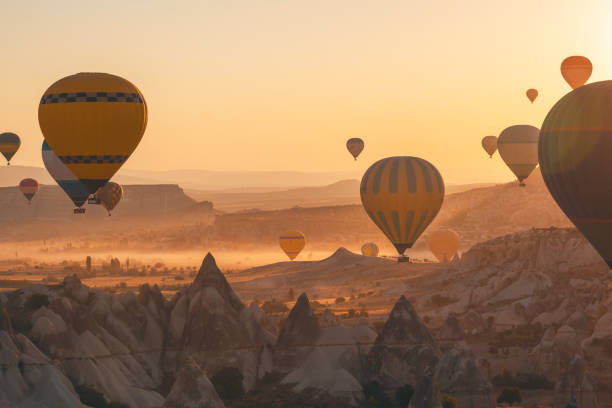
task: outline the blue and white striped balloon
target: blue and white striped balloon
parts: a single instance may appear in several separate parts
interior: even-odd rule
[[[42,146],[42,157],[44,165],[51,176],[66,193],[77,207],[81,207],[87,201],[89,194],[88,189],[74,175],[68,167],[61,162],[61,161],[51,149],[45,140]]]

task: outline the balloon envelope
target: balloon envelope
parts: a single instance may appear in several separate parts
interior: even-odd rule
[[[20,138],[15,133],[7,132],[0,134],[0,151],[9,163],[11,159],[20,147]]]
[[[367,256],[373,257],[377,257],[379,252],[379,250],[378,246],[374,243],[365,243],[361,248],[362,255]]]
[[[96,195],[102,206],[106,209],[109,214],[116,206],[122,198],[123,194],[122,186],[114,182],[109,182],[97,192]]]
[[[39,188],[39,186],[38,182],[34,179],[30,178],[26,178],[21,181],[19,185],[19,189],[28,200],[29,203],[33,197],[37,192]]]
[[[599,253],[612,269],[612,161],[610,157],[612,150],[612,81],[601,81],[582,86],[567,94],[554,105],[543,122],[539,144],[539,159],[543,178],[551,194],[559,206]]]
[[[364,148],[364,142],[362,139],[358,138],[352,138],[348,140],[346,145],[348,150],[355,159],[356,160],[359,155]]]
[[[40,126],[46,141],[57,156],[87,188],[89,193],[93,194],[108,181],[130,156],[140,141],[145,131],[147,120],[147,108],[144,98],[138,89],[130,82],[118,76],[101,73],[80,73],[58,80],[47,89],[41,99],[38,113]]]
[[[526,91],[526,95],[532,104],[538,96],[538,91],[535,89],[531,88]]]
[[[51,176],[64,191],[77,207],[81,207],[85,202],[89,195],[87,188],[83,185],[61,161],[50,148],[46,141],[44,141],[42,147],[42,157],[44,165]]]
[[[298,231],[288,231],[280,236],[279,239],[280,246],[282,249],[290,259],[290,260],[294,260],[304,247],[305,245],[305,238],[304,234]]]
[[[527,125],[514,125],[503,130],[498,139],[498,147],[499,153],[503,160],[506,164],[516,176],[521,186],[525,185],[522,181],[528,177],[538,164],[538,149],[539,129],[533,126]]]
[[[493,154],[494,154],[498,147],[498,141],[496,136],[486,136],[482,139],[481,143],[484,150],[488,153],[491,158]]]
[[[449,261],[454,257],[459,247],[459,236],[455,231],[448,229],[441,230],[437,230],[429,235],[428,242],[429,249],[440,262]]]
[[[585,84],[589,78],[592,72],[592,64],[590,60],[583,56],[570,56],[563,60],[561,67],[561,71],[562,75],[568,84],[574,89],[575,89]]]
[[[411,248],[414,243],[435,217],[440,209],[444,196],[444,184],[441,176],[435,167],[427,161],[416,157],[405,156],[384,158],[375,163],[364,173],[360,188],[361,200],[364,208],[369,216],[395,247],[401,256],[407,248]]]

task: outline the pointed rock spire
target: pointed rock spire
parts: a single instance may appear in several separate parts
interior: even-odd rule
[[[306,293],[302,293],[299,297],[295,305],[291,311],[279,335],[277,345],[282,347],[286,347],[300,345],[314,345],[321,334],[321,328],[317,320],[312,311],[309,300]]]
[[[427,328],[418,316],[411,303],[402,295],[394,306],[387,321],[380,332],[376,340],[376,344],[392,344],[396,343],[409,344],[434,344],[434,340]]]

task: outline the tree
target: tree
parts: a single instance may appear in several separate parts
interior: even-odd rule
[[[86,268],[88,273],[91,273],[92,263],[92,261],[91,256],[87,256],[86,259]]]
[[[395,398],[400,408],[404,408],[408,407],[408,405],[415,391],[413,386],[409,384],[405,385],[397,388],[395,394]]]
[[[335,300],[335,304],[337,304],[344,303],[346,299],[343,297],[337,297]]]
[[[444,394],[442,400],[442,407],[445,408],[458,408],[458,403],[456,399],[450,395]]]
[[[242,385],[243,377],[240,371],[234,367],[225,367],[216,373],[211,379],[211,381],[222,400],[240,398],[244,396],[244,390]]]
[[[363,386],[363,390],[369,407],[387,407],[392,405],[391,401],[385,392],[381,384],[377,381],[371,381]]]
[[[522,402],[522,396],[519,389],[515,387],[505,387],[500,394],[497,399],[497,403],[506,403],[511,404],[518,403]]]

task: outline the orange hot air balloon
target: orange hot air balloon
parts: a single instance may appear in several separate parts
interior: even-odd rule
[[[497,142],[498,144],[498,138],[495,136],[486,136],[482,139],[481,143],[484,150],[489,154],[490,158],[492,158],[492,156],[496,151],[498,147]]]
[[[612,269],[612,161],[610,155],[612,151],[612,79],[582,86],[567,94],[554,105],[543,122],[539,142],[539,161],[543,178],[552,196],[563,211]]]
[[[305,238],[304,234],[299,231],[289,231],[279,236],[279,243],[282,249],[290,259],[290,260],[294,260],[304,247],[305,245]]]
[[[429,237],[428,242],[429,249],[440,262],[449,261],[453,258],[457,251],[459,246],[459,236],[455,231],[448,229],[441,230],[434,231]]]
[[[122,198],[123,194],[123,190],[120,184],[113,182],[108,182],[105,186],[100,189],[96,194],[96,198],[100,201],[100,203],[107,211],[109,216],[111,215],[110,213],[116,206]]]
[[[379,250],[378,246],[374,243],[369,242],[365,244],[361,247],[361,251],[363,256],[376,257],[378,256]]]
[[[526,91],[526,95],[532,104],[538,96],[539,94],[537,90],[538,89],[531,88]]]
[[[346,142],[347,149],[354,158],[356,160],[358,159],[357,158],[364,148],[364,142],[362,139],[358,138],[351,138]]]
[[[34,179],[30,178],[26,178],[21,181],[19,185],[20,190],[27,199],[30,205],[33,197],[37,192],[39,188],[38,182]]]
[[[592,72],[592,64],[590,60],[583,56],[570,56],[563,60],[561,67],[561,71],[562,75],[568,84],[574,89],[575,89],[585,84],[589,78]]]

